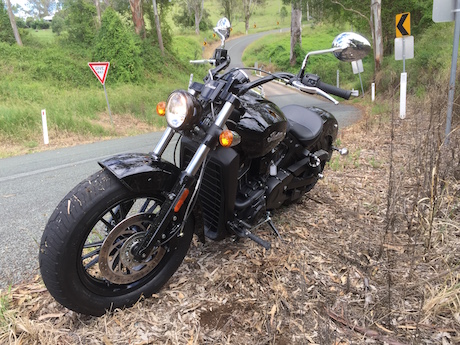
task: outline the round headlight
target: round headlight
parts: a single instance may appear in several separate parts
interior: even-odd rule
[[[179,90],[171,93],[167,101],[165,115],[168,125],[174,129],[188,129],[198,121],[201,113],[201,106],[199,102],[189,93],[183,90]]]

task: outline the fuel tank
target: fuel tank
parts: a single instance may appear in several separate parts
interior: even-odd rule
[[[249,158],[254,158],[263,156],[269,152],[283,140],[286,134],[287,126],[287,119],[283,113],[277,105],[267,100],[254,92],[249,92],[240,98],[241,106],[232,113],[230,120],[227,124],[230,129],[236,131],[241,137],[241,143],[234,148],[241,151]]]

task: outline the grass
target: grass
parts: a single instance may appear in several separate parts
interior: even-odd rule
[[[38,30],[30,29],[26,29],[26,32],[27,30],[29,36],[34,40],[42,44],[50,44],[55,43],[55,35],[52,31],[50,27],[49,29],[43,29]]]
[[[10,308],[10,296],[11,286],[6,293],[4,293],[0,294],[0,329],[4,329],[7,325],[8,323],[6,314],[9,312]]]

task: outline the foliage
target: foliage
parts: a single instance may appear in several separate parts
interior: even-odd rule
[[[14,36],[13,32],[7,11],[4,3],[3,0],[0,0],[0,42],[5,42],[10,44],[14,44],[16,42]]]
[[[280,14],[281,20],[284,24],[285,19],[288,17],[288,12],[285,6],[282,6],[280,10]]]
[[[62,17],[55,14],[54,18],[53,16],[52,26],[51,24],[52,32],[54,33],[59,36],[60,36],[65,27],[65,21]]]
[[[68,33],[68,42],[72,44],[87,47],[89,47],[93,42],[96,30],[96,10],[95,6],[83,0],[69,0],[68,4],[66,24]]]
[[[161,32],[162,36],[163,44],[166,49],[170,48],[172,41],[172,30],[169,23],[167,19],[169,15],[172,6],[170,0],[157,0],[158,13],[160,21]],[[158,44],[158,36],[156,30],[155,20],[154,16],[153,5],[151,0],[145,0],[143,4],[143,8],[144,14],[149,18],[150,26],[151,30],[148,30],[146,35],[147,39],[151,40],[153,44]]]
[[[191,12],[184,6],[179,9],[181,10],[173,16],[174,23],[178,26],[184,28],[195,28],[195,18],[194,13]],[[200,22],[199,27],[200,31],[205,31],[213,28],[213,24],[210,20],[209,12],[205,9],[203,11],[203,16]]]
[[[406,12],[411,12],[411,32],[414,36],[420,34],[433,24],[431,19],[432,13],[432,0],[382,0],[381,15],[385,55],[391,54],[393,50],[393,40],[395,37],[395,14]],[[370,0],[335,0],[331,1],[311,0],[311,11],[318,20],[322,20],[326,19],[333,23],[337,23],[340,25],[344,23],[350,23],[354,31],[360,32],[370,37]]]
[[[142,65],[140,55],[139,38],[135,35],[124,25],[119,16],[114,10],[109,7],[105,11],[102,17],[101,27],[96,36],[94,48],[93,60],[98,61],[110,61],[110,73],[107,80],[114,82],[131,82],[140,81],[142,74]]]
[[[50,23],[46,21],[42,20],[44,19],[41,19],[34,21],[30,23],[30,27],[37,30],[40,29],[49,29],[50,25]]]
[[[28,6],[30,9],[30,13],[35,15],[36,16],[41,19],[46,16],[50,15],[50,14],[53,10],[55,6],[55,2],[52,0],[28,0]]]
[[[17,27],[23,29],[27,27],[25,20],[21,17],[16,17],[15,15],[15,19],[16,25]]]
[[[237,0],[221,0],[219,1],[222,7],[222,12],[221,14],[227,18],[231,21],[232,21],[233,17],[233,15],[237,7]]]

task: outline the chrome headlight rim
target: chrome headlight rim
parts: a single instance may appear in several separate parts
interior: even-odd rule
[[[188,92],[184,90],[174,90],[169,96],[166,103],[165,115],[168,125],[175,130],[182,130],[187,129],[194,125],[198,120],[201,113],[201,106],[194,96],[193,96]]]

